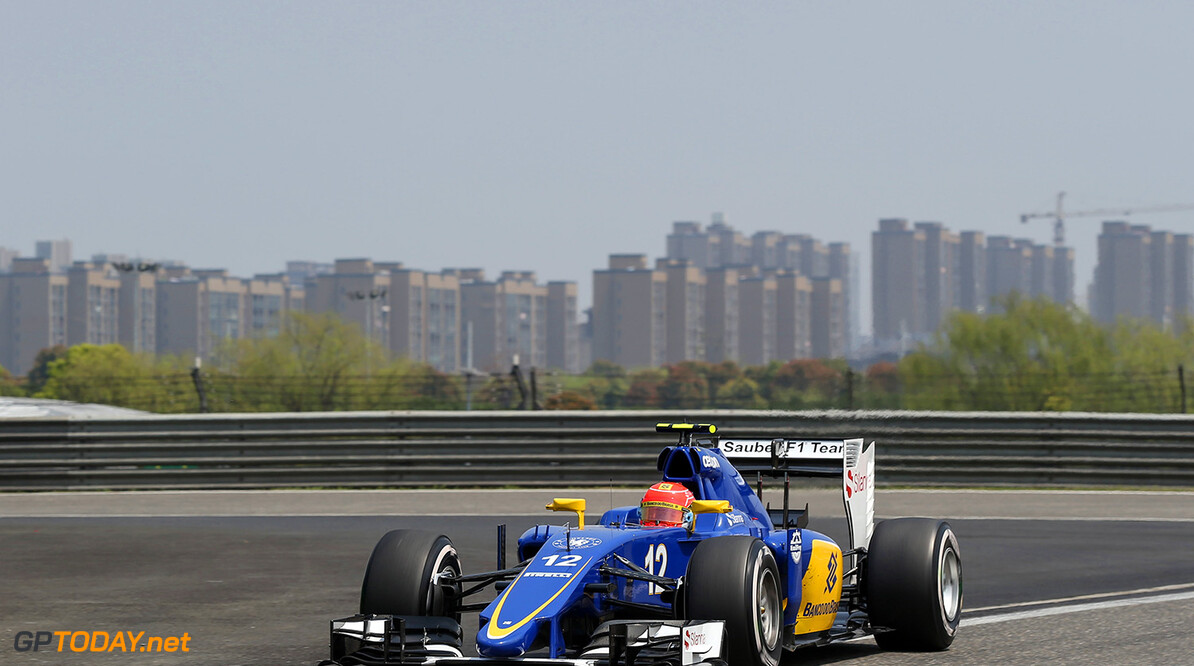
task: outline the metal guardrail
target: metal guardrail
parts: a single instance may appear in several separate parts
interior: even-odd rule
[[[1011,486],[1194,486],[1194,417],[1172,415],[1049,413],[868,412],[733,411],[686,413],[662,411],[575,412],[392,412],[178,415],[96,418],[11,419],[0,421],[0,490],[329,487],[567,486],[643,484],[656,479],[655,463],[659,450],[671,440],[652,431],[655,422],[694,420],[717,423],[722,438],[741,436],[833,438],[861,436],[877,440],[879,485]]]

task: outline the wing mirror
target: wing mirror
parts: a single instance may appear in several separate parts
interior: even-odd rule
[[[567,511],[576,512],[578,519],[579,529],[583,530],[585,523],[584,519],[586,507],[586,500],[573,498],[554,498],[552,502],[546,505],[546,509],[553,511]]]
[[[733,510],[728,500],[694,500],[690,508],[694,515],[694,519],[688,528],[690,535],[695,528],[695,515],[710,513],[727,513]]]

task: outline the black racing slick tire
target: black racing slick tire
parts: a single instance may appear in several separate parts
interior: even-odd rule
[[[963,598],[961,557],[957,539],[948,522],[922,518],[902,518],[882,521],[876,525],[866,556],[865,591],[870,621],[876,628],[875,639],[881,648],[931,651],[947,649],[954,640],[962,612]]]
[[[452,585],[436,585],[432,580],[445,572],[459,577],[462,570],[457,552],[448,537],[436,533],[417,530],[393,530],[384,535],[376,545],[367,566],[361,589],[360,612],[364,614],[378,614],[449,617],[459,622],[458,603]]]
[[[782,650],[783,614],[781,596],[781,582],[774,556],[764,543],[756,538],[745,536],[726,536],[709,539],[698,544],[689,561],[683,587],[683,617],[692,620],[724,620],[726,625],[727,661],[735,666],[778,666]]]

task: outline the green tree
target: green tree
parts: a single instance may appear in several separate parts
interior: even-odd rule
[[[864,380],[862,396],[863,407],[867,409],[896,409],[900,407],[901,390],[899,365],[890,361],[879,361],[868,366],[864,374]]]
[[[738,377],[727,382],[720,387],[717,392],[715,406],[719,408],[744,409],[761,409],[767,406],[766,400],[760,395],[758,384],[752,380],[745,377]]]
[[[687,363],[666,366],[666,376],[657,388],[658,403],[660,407],[667,409],[695,409],[704,407],[708,400],[708,383],[695,364]]]
[[[283,317],[277,337],[231,340],[221,348],[217,362],[221,372],[211,375],[214,388],[230,409],[242,411],[325,411],[362,408],[369,400],[369,383],[360,378],[388,375],[389,356],[381,346],[365,337],[358,326],[348,323],[331,313],[310,313],[292,312]]]
[[[795,359],[781,365],[773,362],[766,370],[759,384],[768,387],[768,401],[771,407],[791,409],[824,408],[840,406],[840,398],[844,385],[844,374],[842,370],[819,359]]]
[[[0,366],[0,396],[22,396],[27,394],[21,387],[17,380],[11,374],[8,370]]]
[[[631,373],[628,378],[629,384],[623,404],[631,408],[653,408],[659,406],[659,392],[660,386],[666,378],[667,374],[665,370],[660,368],[648,368]]]
[[[573,391],[563,391],[547,398],[544,403],[544,408],[548,410],[593,410],[597,409],[597,404],[593,399],[583,394]]]
[[[1003,313],[985,316],[957,313],[950,317],[934,342],[899,362],[905,407],[919,409],[1135,411],[1172,411],[1179,403],[1176,367],[1192,357],[1194,338],[1174,336],[1145,321],[1122,320],[1112,327],[1102,326],[1086,313],[1042,299],[1026,299],[1014,296],[1003,301]]]
[[[132,354],[122,346],[114,344],[102,345],[82,344],[70,348],[63,354],[48,364],[48,376],[38,397],[88,403],[104,404],[157,411],[172,411],[173,396],[163,389],[160,369],[154,357]]]
[[[26,375],[26,390],[31,396],[41,392],[46,382],[49,378],[49,368],[51,363],[66,354],[67,348],[63,345],[56,345],[51,347],[41,349],[36,356],[32,367]]]
[[[625,378],[627,373],[623,367],[611,361],[601,359],[592,362],[588,369],[583,374],[596,377],[613,378]]]

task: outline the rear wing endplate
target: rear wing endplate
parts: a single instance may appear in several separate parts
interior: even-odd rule
[[[862,438],[839,440],[778,439],[745,438],[723,438],[717,445],[738,471],[744,475],[751,473],[772,477],[839,477],[842,481],[842,492],[850,538],[850,549],[868,547],[874,524],[875,441],[868,443]]]

